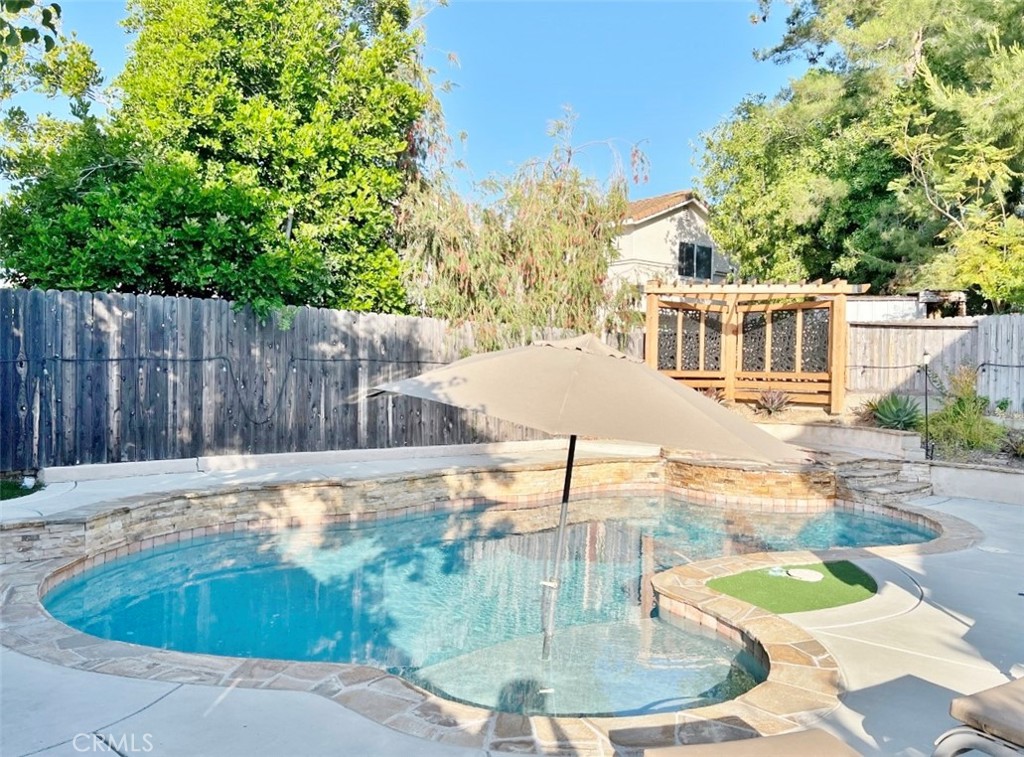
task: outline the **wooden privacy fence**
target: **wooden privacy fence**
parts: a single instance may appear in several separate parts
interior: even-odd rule
[[[796,402],[827,405],[831,412],[840,412],[844,406],[846,346],[846,296],[867,291],[867,285],[850,285],[838,280],[825,284],[702,284],[663,286],[653,282],[646,287],[646,326],[645,359],[650,366],[695,388],[720,388],[726,400],[756,400],[764,390],[778,389],[792,396]]]
[[[850,323],[847,374],[847,390],[863,398],[891,393],[924,395],[926,372],[920,369],[927,364],[934,391],[961,365],[978,368],[977,391],[994,402],[1008,399],[1011,412],[1024,412],[1024,315],[998,315],[972,318]]]
[[[542,434],[511,423],[412,398],[391,396],[367,399],[367,390],[376,384],[413,375],[466,355],[475,348],[472,328],[429,319],[298,308],[291,323],[263,323],[248,309],[236,310],[226,301],[138,295],[0,289],[0,471],[31,470],[46,466],[184,458],[227,453],[260,453],[441,444],[543,438]]]

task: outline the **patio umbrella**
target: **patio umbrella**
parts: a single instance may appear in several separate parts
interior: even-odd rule
[[[698,451],[724,458],[765,462],[806,462],[805,455],[698,392],[605,345],[597,336],[587,335],[562,340],[537,342],[529,346],[475,355],[409,379],[378,385],[372,394],[387,392],[411,396],[472,410],[570,439],[554,560],[551,579],[545,582],[544,659],[548,659],[554,623],[554,610],[566,537],[565,531],[577,435],[655,444],[665,448]]]

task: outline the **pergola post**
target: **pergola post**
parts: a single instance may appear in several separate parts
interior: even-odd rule
[[[842,414],[845,404],[845,396],[847,344],[848,325],[846,319],[846,294],[839,294],[832,300],[831,325],[831,331],[829,343],[829,371],[831,375],[830,402],[829,413],[834,414]]]
[[[657,294],[646,293],[646,316],[644,350],[645,363],[654,370],[658,370],[658,346],[659,324],[659,307]],[[655,283],[650,281],[649,286]]]
[[[726,401],[733,402],[736,398],[736,375],[740,367],[739,343],[742,326],[742,315],[737,307],[738,295],[733,295],[726,298],[727,303],[722,320],[722,338],[723,342],[722,363],[724,370],[724,381],[723,394]]]

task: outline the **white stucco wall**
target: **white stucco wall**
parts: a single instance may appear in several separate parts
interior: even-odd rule
[[[703,214],[691,204],[673,212],[660,215],[631,226],[627,226],[616,241],[620,258],[609,267],[610,278],[642,284],[655,277],[668,281],[676,280],[678,267],[678,252],[680,243],[687,242],[714,247]],[[728,262],[718,254],[716,250],[713,260],[714,271],[728,271]]]
[[[925,304],[912,297],[853,296],[847,298],[847,320],[853,322],[857,321],[866,322],[914,320],[925,318],[927,314]]]

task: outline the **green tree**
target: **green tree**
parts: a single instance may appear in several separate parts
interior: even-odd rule
[[[890,287],[978,287],[999,308],[1024,306],[1021,235],[1024,206],[1021,181],[1024,157],[1024,97],[1019,86],[1024,38],[1024,3],[1019,0],[965,0],[953,4],[932,0],[801,0],[791,3],[786,32],[779,44],[759,54],[765,59],[784,60],[803,54],[811,65],[810,71],[772,102],[747,105],[705,137],[702,180],[717,208],[713,228],[736,249],[745,273],[768,276],[840,274]],[[779,3],[761,0],[762,18]]]
[[[267,192],[203,180],[195,163],[126,154],[118,144],[100,132],[95,123],[87,122],[80,133],[66,140],[49,161],[46,180],[31,183],[0,212],[0,246],[32,252],[10,256],[15,281],[63,289],[171,293],[193,296],[215,296],[251,303],[260,313],[282,303],[282,285],[294,277],[295,262],[269,217]]]
[[[431,184],[423,184],[404,201],[399,225],[409,269],[410,292],[420,312],[435,317],[474,323],[482,347],[496,347],[530,340],[539,330],[550,327],[586,331],[600,330],[607,319],[616,317],[620,295],[608,285],[608,266],[615,258],[614,240],[626,210],[626,181],[615,174],[605,187],[584,175],[573,161],[578,149],[571,144],[572,113],[565,120],[553,122],[551,133],[558,141],[548,158],[527,162],[511,175],[481,182],[482,203],[468,202],[452,190],[442,174]]]
[[[34,0],[0,0],[0,67],[7,65],[9,58],[9,50],[19,48],[24,45],[42,44],[47,53],[55,47],[58,34],[58,25],[61,14],[61,6],[55,3],[39,3]]]
[[[359,310],[404,311],[407,305],[394,238],[394,209],[416,164],[408,148],[429,95],[416,82],[420,33],[409,29],[409,8],[405,1],[296,0],[285,4],[258,0],[130,0],[128,28],[137,34],[127,66],[115,85],[122,98],[103,119],[90,116],[89,101],[98,91],[96,79],[85,76],[80,54],[69,63],[65,46],[45,55],[50,66],[26,65],[7,77],[10,92],[26,82],[72,95],[75,120],[30,119],[13,107],[5,118],[4,172],[14,189],[0,207],[1,263],[24,285],[93,287],[172,294],[214,295],[241,299],[264,309],[284,304],[309,304]]]
[[[311,304],[360,310],[402,311],[405,307],[399,260],[392,243],[393,205],[402,195],[406,180],[399,162],[426,101],[412,81],[411,69],[417,52],[418,34],[408,31],[409,7],[399,0],[383,3],[336,0],[293,0],[287,3],[268,3],[263,0],[130,0],[128,28],[138,33],[133,54],[117,83],[125,96],[114,127],[163,153],[193,156],[207,180],[268,191],[277,221],[307,257],[308,249],[316,250],[323,264],[316,276],[304,276],[302,300]]]
[[[883,289],[893,281],[901,266],[919,258],[929,246],[926,230],[905,215],[888,185],[904,173],[901,161],[878,135],[863,84],[828,71],[811,71],[775,100],[747,99],[730,118],[705,135],[700,186],[712,204],[711,231],[720,245],[736,257],[743,275],[766,279],[793,280],[842,276]]]

